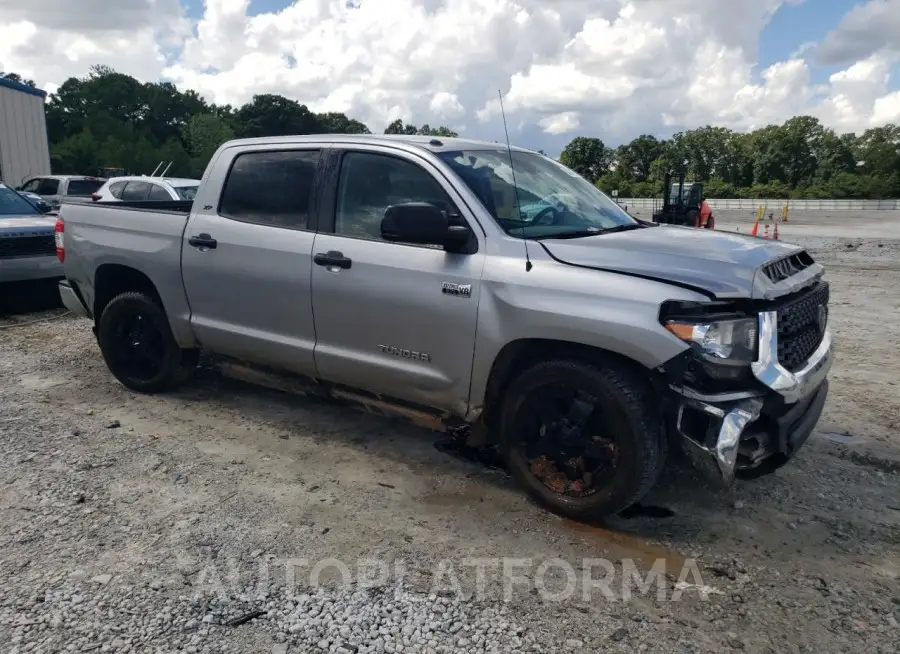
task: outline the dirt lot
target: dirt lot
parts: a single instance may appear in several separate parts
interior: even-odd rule
[[[792,216],[781,237],[807,245],[827,267],[832,287],[832,326],[839,346],[826,413],[815,434],[795,461],[770,477],[740,484],[731,497],[714,492],[688,470],[672,469],[636,514],[597,528],[564,521],[533,506],[502,472],[438,451],[433,433],[333,406],[251,387],[206,371],[178,394],[148,397],[127,392],[107,372],[86,322],[51,311],[0,319],[0,428],[4,450],[0,463],[0,650],[7,652],[101,651],[286,652],[329,651],[896,652],[900,636],[900,372],[900,215],[854,216],[835,213],[829,216]],[[719,214],[719,228],[749,231],[751,213]],[[668,574],[660,586],[629,583],[631,571],[646,583],[654,565]],[[609,591],[583,582],[606,576]],[[346,565],[352,584],[342,583],[340,563]]]

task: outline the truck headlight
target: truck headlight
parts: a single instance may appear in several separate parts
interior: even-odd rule
[[[690,344],[695,351],[708,361],[726,363],[751,363],[756,360],[758,337],[757,321],[754,317],[713,321],[692,321],[670,320],[665,323],[665,327],[678,338]]]

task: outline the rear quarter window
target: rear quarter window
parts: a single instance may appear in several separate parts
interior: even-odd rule
[[[112,196],[117,199],[122,199],[122,194],[124,190],[125,186],[127,182],[115,182],[109,186],[109,191]]]
[[[69,196],[89,196],[96,192],[105,182],[101,180],[69,180],[66,194]]]

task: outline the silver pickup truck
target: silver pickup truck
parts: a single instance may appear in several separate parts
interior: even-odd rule
[[[103,358],[118,381],[139,392],[161,392],[187,379],[203,349],[232,373],[262,383],[355,403],[373,411],[403,416],[501,453],[508,470],[540,503],[563,515],[587,519],[617,512],[638,501],[653,486],[668,456],[680,451],[721,482],[768,473],[788,461],[812,431],[824,405],[833,344],[827,328],[829,289],[821,266],[801,247],[747,236],[640,222],[570,169],[536,152],[468,140],[405,136],[315,136],[230,141],[219,148],[205,172],[194,202],[161,208],[125,204],[63,205],[57,228],[66,277],[59,287],[66,306],[92,320]]]

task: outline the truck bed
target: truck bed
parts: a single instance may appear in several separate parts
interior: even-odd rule
[[[111,273],[111,279],[119,278],[129,270],[141,273],[154,284],[172,323],[173,331],[181,344],[192,339],[189,326],[190,313],[181,276],[181,256],[183,235],[188,221],[191,202],[167,201],[165,202],[63,204],[58,211],[64,225],[65,259],[66,277],[77,281],[78,289],[89,307],[93,305],[96,288],[96,277]]]
[[[189,214],[195,201],[191,200],[169,200],[167,201],[136,201],[102,202],[63,202],[63,204],[87,204],[94,207],[125,209],[143,211],[160,212],[182,214]]]

